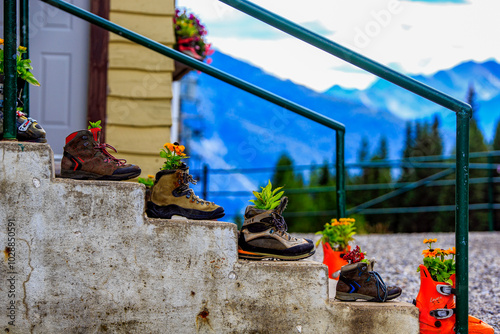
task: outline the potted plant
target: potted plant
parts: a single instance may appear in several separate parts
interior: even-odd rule
[[[30,59],[24,59],[22,55],[27,52],[27,48],[23,46],[19,46],[17,50],[16,58],[17,68],[17,97],[20,98],[26,81],[31,84],[36,86],[40,86],[40,83],[38,81],[30,71],[33,69]],[[3,99],[3,94],[4,72],[4,50],[0,48],[0,83],[2,87],[2,101]],[[0,38],[0,45],[4,45],[4,40]]]
[[[208,44],[205,38],[207,31],[205,27],[193,13],[189,13],[184,9],[176,9],[176,13],[174,19],[174,29],[176,40],[175,49],[203,62],[206,58],[209,65],[211,63],[211,59],[206,57],[211,55],[215,51],[211,48],[211,44]],[[193,68],[176,61],[175,63],[174,80],[179,80]]]
[[[44,143],[46,142],[46,131],[38,124],[36,120],[23,113],[23,107],[21,97],[26,82],[36,86],[41,86],[38,81],[30,71],[34,68],[31,65],[31,60],[23,58],[23,54],[27,53],[27,48],[23,46],[18,46],[16,54],[17,93],[16,91],[17,101],[16,120],[17,134],[16,138],[20,141],[26,141]],[[5,77],[4,74],[4,50],[0,48],[0,139],[3,138],[3,102],[4,98],[3,94]],[[0,45],[4,45],[4,40],[0,38]]]
[[[455,303],[456,265],[455,256],[456,252],[454,247],[447,249],[433,248],[432,244],[437,242],[436,238],[432,239],[424,239],[423,243],[429,247],[421,253],[424,257],[423,262],[417,270],[420,274],[420,288],[416,299],[414,302],[419,310],[419,320],[421,333],[433,332],[446,333],[453,333],[456,321],[455,311],[454,313]],[[494,334],[494,329],[479,319],[469,315],[468,318],[468,325],[469,333],[475,333]]]
[[[341,218],[339,219],[332,219],[330,223],[325,224],[324,230],[317,232],[321,237],[316,244],[317,248],[321,242],[323,246],[324,258],[323,263],[328,266],[329,278],[338,280],[341,266],[348,264],[348,261],[344,259],[344,255],[351,250],[348,242],[352,241],[355,234],[355,219],[351,218]]]

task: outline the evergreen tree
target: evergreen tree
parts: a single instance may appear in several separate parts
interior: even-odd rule
[[[302,215],[305,213],[315,211],[313,200],[309,193],[303,193],[289,192],[290,189],[304,189],[304,184],[303,175],[295,173],[293,160],[288,155],[284,153],[279,159],[276,166],[278,167],[275,171],[271,181],[274,187],[284,186],[284,195],[288,197],[289,200],[287,208],[284,214],[290,232],[315,232],[321,229],[322,224],[318,224],[314,216],[310,215]],[[284,170],[279,169],[284,167]]]
[[[483,135],[478,125],[478,113],[479,107],[476,98],[476,93],[472,83],[469,87],[467,94],[467,102],[472,106],[472,117],[470,121],[470,132],[469,136],[470,152],[484,152],[489,151]],[[481,183],[476,184],[470,183],[469,192],[469,202],[472,204],[487,203],[488,199],[488,193],[487,184]],[[488,221],[487,212],[483,211],[470,211],[470,224],[471,230],[486,230],[488,226]],[[469,179],[487,177],[488,173],[486,170],[474,169],[470,169]],[[470,163],[487,163],[487,157],[481,158],[471,158]]]

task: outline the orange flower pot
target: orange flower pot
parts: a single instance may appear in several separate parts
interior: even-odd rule
[[[348,261],[343,260],[342,256],[351,250],[351,246],[347,246],[347,249],[343,251],[333,251],[331,247],[328,243],[323,243],[323,247],[324,257],[323,263],[328,266],[328,277],[332,279],[339,280],[340,271],[341,267],[348,264]]]

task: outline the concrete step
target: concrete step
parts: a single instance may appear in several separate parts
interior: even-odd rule
[[[407,303],[343,303],[330,301],[326,265],[311,261],[253,261],[237,260],[237,230],[235,224],[222,222],[150,219],[144,216],[144,185],[124,182],[78,181],[54,178],[52,151],[46,144],[0,142],[0,248],[5,255],[0,270],[0,305],[8,311],[0,313],[0,329],[10,333],[311,333],[418,333],[418,309]]]

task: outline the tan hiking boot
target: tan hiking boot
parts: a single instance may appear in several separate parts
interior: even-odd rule
[[[131,179],[136,177],[141,174],[141,169],[137,165],[126,164],[126,160],[114,158],[107,150],[108,148],[116,151],[112,146],[105,143],[100,143],[100,129],[94,128],[90,130],[83,130],[72,133],[66,139],[63,158],[61,162],[61,177],[68,178],[86,180],[113,180],[117,181]]]
[[[378,273],[373,270],[374,261],[373,260],[369,263],[363,262],[359,262],[343,266],[341,270],[339,281],[336,288],[336,294],[335,298],[344,301],[355,301],[358,299],[362,299],[368,301],[384,302],[396,298],[401,295],[402,290],[398,287],[387,287]]]
[[[287,226],[282,214],[288,202],[287,197],[283,197],[280,204],[274,210],[264,210],[255,208],[255,206],[247,206],[245,213],[245,220],[243,225],[239,234],[238,253],[240,258],[256,260],[270,258],[289,260],[297,260],[309,257],[315,253],[314,244],[310,239],[296,238],[287,233]]]
[[[152,188],[151,199],[147,204],[147,208],[146,212],[149,217],[156,218],[172,219],[173,215],[194,220],[211,220],[220,218],[225,215],[223,208],[211,202],[199,198],[189,186],[189,182],[196,184],[196,182],[189,173],[189,168],[183,163],[178,169],[172,170],[162,170],[156,174],[155,182]]]

